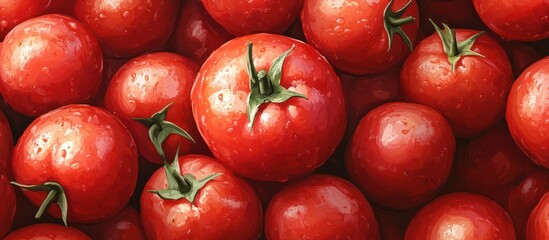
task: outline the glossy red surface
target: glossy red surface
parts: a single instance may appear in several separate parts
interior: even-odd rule
[[[57,182],[64,188],[68,203],[68,221],[90,223],[101,221],[115,216],[127,203],[133,192],[137,179],[138,167],[136,146],[128,130],[116,117],[104,110],[86,105],[68,105],[43,115],[35,120],[22,135],[15,148],[12,165],[17,183],[32,185],[44,183],[50,181]],[[40,205],[48,193],[41,192],[24,191],[25,195],[36,205]],[[48,210],[54,217],[60,217],[60,210],[58,205],[54,204]]]
[[[201,68],[191,94],[194,118],[203,137],[217,159],[238,174],[252,179],[268,181],[285,181],[292,178],[306,175],[324,163],[342,139],[346,124],[345,104],[339,78],[329,64],[316,50],[302,42],[278,35],[264,34],[256,34],[232,40],[213,53]],[[295,49],[288,55],[282,67],[281,86],[305,95],[308,99],[294,97],[283,103],[268,103],[261,106],[256,116],[252,131],[248,127],[247,106],[246,101],[250,91],[246,52],[248,42],[252,42],[254,63],[257,70],[268,69],[274,59],[295,45]]]
[[[116,73],[129,59],[114,59],[104,58],[104,63],[103,76],[100,88],[97,94],[91,104],[92,105],[101,107],[105,108],[105,97],[107,89],[110,84],[111,80]]]
[[[10,125],[6,116],[2,110],[0,110],[0,172],[4,171],[12,173],[11,164],[11,157],[13,152],[13,148],[14,144]]]
[[[14,189],[10,183],[10,180],[7,175],[4,171],[0,169],[0,193],[2,197],[0,199],[0,238],[7,234],[11,228],[14,218],[16,210],[16,200],[15,193]]]
[[[98,224],[90,225],[85,225],[79,226],[77,227],[87,234],[95,240],[146,240],[145,234],[140,219],[139,213],[134,209],[130,207],[127,207],[115,217],[107,221]]]
[[[539,202],[531,214],[529,218],[527,227],[526,232],[526,240],[545,240],[549,239],[549,234],[548,236],[549,228],[549,193],[546,193]]]
[[[36,224],[23,228],[19,229],[13,232],[4,238],[4,240],[68,240],[91,240],[91,238],[78,230],[74,228],[70,227],[66,227],[61,225],[49,224]]]
[[[198,179],[202,179],[214,173],[222,173],[218,177],[208,182],[198,193],[193,204],[186,199],[174,200],[164,200],[156,194],[143,192],[141,199],[141,218],[148,238],[165,240],[178,239],[209,239],[246,240],[258,239],[262,228],[262,214],[261,203],[252,188],[243,180],[234,175],[214,159],[199,155],[189,155],[179,158],[181,174],[192,174]],[[167,182],[164,168],[159,168],[147,182],[144,190],[167,189]]]
[[[28,116],[37,116],[59,107],[73,103],[83,103],[91,101],[99,89],[102,76],[102,69],[103,63],[100,46],[92,32],[82,24],[74,19],[61,15],[51,14],[38,17],[20,24],[12,30],[5,39],[0,55],[0,62],[1,79],[0,90],[7,103],[17,111]]]
[[[8,33],[10,31],[17,25],[22,22],[31,18],[36,17],[40,15],[47,9],[50,4],[50,0],[34,0],[30,1],[20,0],[6,0],[4,1],[0,1],[0,40],[3,40]]]

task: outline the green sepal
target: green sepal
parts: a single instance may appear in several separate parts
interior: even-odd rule
[[[484,34],[484,30],[477,33],[465,40],[460,42],[457,41],[455,29],[451,29],[450,27],[443,23],[444,31],[439,28],[430,18],[429,20],[434,27],[442,42],[444,51],[447,55],[449,63],[451,64],[452,72],[455,72],[455,68],[458,61],[463,57],[468,56],[472,56],[485,57],[485,56],[477,52],[472,51],[471,49],[477,38],[483,34]]]
[[[22,184],[12,181],[11,184],[21,188],[33,191],[41,191],[48,192],[48,194],[35,215],[36,220],[42,216],[46,209],[48,209],[54,201],[59,205],[61,212],[61,217],[63,222],[66,227],[67,225],[68,205],[66,195],[64,190],[62,186],[55,182],[46,182],[42,184],[38,185],[28,185]]]
[[[415,20],[413,16],[409,16],[404,18],[401,18],[404,13],[412,2],[412,0],[410,0],[400,9],[395,12],[391,11],[394,1],[395,0],[390,0],[384,12],[384,27],[386,31],[388,38],[388,46],[387,51],[389,52],[392,46],[393,41],[394,37],[394,33],[400,35],[404,42],[412,52],[413,48],[413,45],[410,39],[400,26],[410,23]]]

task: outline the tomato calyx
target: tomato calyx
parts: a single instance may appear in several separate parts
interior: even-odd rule
[[[59,183],[53,182],[46,182],[42,184],[38,185],[28,185],[22,184],[12,181],[11,184],[21,188],[33,191],[41,191],[48,192],[48,194],[36,213],[35,218],[37,219],[41,217],[46,209],[55,201],[59,206],[61,210],[61,217],[63,222],[66,227],[67,225],[67,221],[68,205],[66,196],[65,192],[63,188]]]
[[[275,59],[274,59],[268,72],[265,70],[260,70],[258,73],[253,63],[252,50],[253,46],[251,42],[247,45],[247,57],[248,63],[247,68],[250,81],[250,93],[247,100],[247,113],[249,122],[248,126],[252,132],[254,121],[260,106],[265,103],[271,102],[276,103],[281,103],[286,101],[292,97],[298,97],[306,99],[308,98],[304,95],[287,89],[280,85],[283,64],[287,56],[295,49],[295,44],[289,49]]]
[[[415,20],[413,16],[409,16],[404,18],[401,18],[404,13],[412,2],[412,0],[410,0],[400,9],[394,12],[391,10],[394,2],[394,0],[390,0],[385,10],[384,15],[384,27],[386,31],[388,38],[388,47],[387,52],[389,52],[391,48],[393,41],[395,33],[401,36],[401,37],[410,50],[411,51],[413,50],[413,46],[410,39],[403,30],[401,26],[412,22]]]
[[[460,42],[457,41],[455,29],[449,28],[446,24],[442,24],[444,28],[444,32],[430,19],[429,19],[436,31],[440,37],[442,42],[444,52],[448,55],[448,60],[452,66],[452,72],[455,72],[455,67],[458,61],[463,57],[468,56],[472,56],[485,57],[485,56],[477,52],[472,51],[471,49],[476,39],[484,33],[484,30],[477,33],[465,40]]]

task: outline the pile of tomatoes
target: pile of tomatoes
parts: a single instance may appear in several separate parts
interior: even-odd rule
[[[545,0],[156,0],[0,0],[0,97],[0,239],[78,239],[159,240],[182,239],[381,239],[430,240],[442,239],[483,240],[549,240],[549,56],[549,2]]]

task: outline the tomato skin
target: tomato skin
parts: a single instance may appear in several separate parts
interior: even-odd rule
[[[11,233],[3,239],[6,240],[14,240],[29,239],[52,240],[92,240],[90,237],[75,228],[62,226],[63,225],[49,224],[37,224],[19,229]]]
[[[543,55],[537,51],[533,47],[520,42],[506,42],[501,45],[503,45],[509,57],[515,77],[518,78],[523,71],[532,64],[543,58]]]
[[[306,0],[302,11],[301,18],[303,29],[307,42],[321,51],[335,67],[349,73],[358,74],[372,74],[384,71],[401,61],[411,52],[399,35],[395,34],[390,51],[388,51],[388,37],[384,25],[383,14],[390,0],[357,1],[352,4],[342,4],[346,1],[341,1],[341,6],[330,0]],[[416,19],[411,23],[402,25],[402,29],[414,44],[418,29],[418,8],[415,0],[412,2],[401,18],[412,16]],[[393,11],[400,10],[409,0],[395,0],[392,9]]]
[[[549,125],[549,112],[543,110],[549,106],[549,93],[546,91],[549,86],[549,57],[547,57],[533,64],[524,71],[515,82],[512,87],[508,100],[506,117],[511,134],[517,144],[535,163],[549,169],[549,135],[545,132]]]
[[[46,11],[46,13],[54,13],[63,14],[68,16],[75,17],[74,8],[74,0],[50,0],[50,3]]]
[[[82,231],[90,236],[96,240],[144,240],[146,239],[140,219],[139,213],[134,209],[130,207],[127,207],[115,217],[107,221],[98,224],[92,225],[83,225],[79,227]]]
[[[14,188],[11,185],[7,175],[1,168],[0,170],[0,193],[3,195],[0,199],[0,237],[2,237],[11,229],[15,214],[16,208],[16,201]]]
[[[436,193],[443,185],[450,175],[455,147],[455,140],[448,122],[442,115],[431,108],[417,104],[416,103],[387,103],[373,110],[366,115],[359,124],[347,148],[346,157],[346,167],[351,178],[370,200],[390,208],[404,209],[418,206],[433,198]]]
[[[9,32],[16,26],[20,23],[31,18],[36,17],[42,14],[48,7],[50,3],[50,0],[35,0],[31,1],[11,0],[0,2],[0,19],[3,19],[0,22],[0,41],[4,39]]]
[[[175,0],[128,0],[118,1],[114,4],[108,0],[75,0],[75,12],[78,19],[91,28],[100,41],[104,51],[105,56],[113,58],[124,58],[136,56],[145,52],[160,49],[168,39],[174,28],[177,17],[179,6],[179,1]]]
[[[526,240],[545,240],[549,239],[549,235],[547,234],[549,231],[549,193],[545,193],[537,205],[532,212],[530,216],[527,224],[526,233]]]
[[[290,26],[298,15],[303,5],[303,0],[255,0],[251,1],[237,0],[201,0],[204,7],[210,16],[214,19],[230,33],[236,36],[241,36],[256,33],[272,33],[281,34]]]
[[[469,193],[454,193],[439,197],[426,206],[417,213],[412,220],[406,231],[404,240],[435,240],[458,239],[489,239],[512,240],[516,239],[512,221],[508,214],[495,202],[481,195]]]
[[[516,1],[511,0],[473,0],[474,6],[483,22],[493,31],[507,40],[531,41],[540,40],[549,37],[549,16],[549,2],[542,0]]]
[[[114,75],[108,87],[105,97],[106,108],[120,118],[125,124],[133,135],[141,155],[154,163],[163,163],[149,137],[147,127],[136,121],[132,118],[149,118],[155,113],[160,111],[169,104],[173,103],[168,112],[166,120],[172,122],[188,132],[196,140],[196,144],[185,138],[177,135],[170,135],[163,144],[168,159],[173,160],[177,148],[179,145],[181,155],[192,153],[201,153],[207,151],[198,131],[192,115],[190,92],[199,66],[189,59],[173,53],[158,52],[143,55],[129,61]]]
[[[141,218],[148,239],[161,239],[165,240],[178,239],[233,239],[237,240],[257,239],[261,233],[262,223],[262,214],[261,203],[253,190],[245,181],[234,175],[214,159],[199,155],[189,155],[179,157],[180,170],[181,174],[191,173],[198,179],[202,179],[214,173],[223,173],[207,183],[198,193],[193,204],[186,199],[174,200],[164,200],[157,195],[146,191],[147,190],[167,189],[166,171],[162,167],[154,173],[147,183],[141,198]]]
[[[286,181],[292,178],[306,175],[324,163],[342,139],[346,124],[346,117],[344,99],[339,78],[328,63],[316,50],[302,42],[283,36],[268,34],[256,34],[231,40],[213,53],[204,64],[198,74],[191,95],[194,116],[201,134],[217,159],[238,174],[255,180],[272,181]],[[268,69],[274,59],[295,45],[295,49],[287,57],[282,67],[281,86],[305,95],[308,99],[294,97],[283,103],[269,103],[261,105],[251,132],[248,124],[246,100],[250,92],[246,53],[248,41],[253,43],[253,53],[254,63],[257,70]]]
[[[479,135],[493,125],[504,115],[507,96],[512,83],[513,77],[511,66],[505,52],[495,40],[484,34],[477,38],[471,49],[486,57],[468,56],[462,57],[456,64],[455,72],[453,72],[447,56],[443,49],[442,43],[438,34],[433,34],[419,44],[405,62],[401,74],[401,87],[404,98],[410,101],[430,106],[443,114],[449,121],[457,137],[470,138]],[[471,30],[456,29],[457,39],[460,43],[478,32]]]
[[[72,18],[55,14],[50,14],[31,19],[18,25],[7,35],[0,53],[0,61],[1,79],[0,90],[4,98],[15,110],[28,116],[37,116],[54,109],[72,103],[83,103],[88,102],[94,97],[98,90],[101,82],[103,61],[100,47],[95,37],[87,27]]]
[[[93,223],[113,217],[123,208],[130,198],[135,187],[138,172],[137,151],[135,144],[129,132],[119,119],[102,109],[86,105],[67,105],[43,115],[38,118],[28,127],[19,140],[15,148],[12,162],[16,182],[24,184],[33,185],[51,181],[57,182],[64,188],[68,203],[68,220],[81,223]],[[46,192],[23,191],[25,195],[36,205],[40,205],[46,197]],[[60,208],[54,203],[48,210],[55,217],[60,217]]]
[[[104,101],[108,86],[110,85],[111,80],[116,73],[128,60],[126,59],[114,59],[104,58],[104,63],[103,76],[100,88],[91,105],[97,106],[105,108],[105,101]]]
[[[0,110],[0,172],[5,171],[8,173],[11,173],[11,158],[13,150],[14,143],[13,142],[13,138],[10,125],[6,116],[2,110]]]

